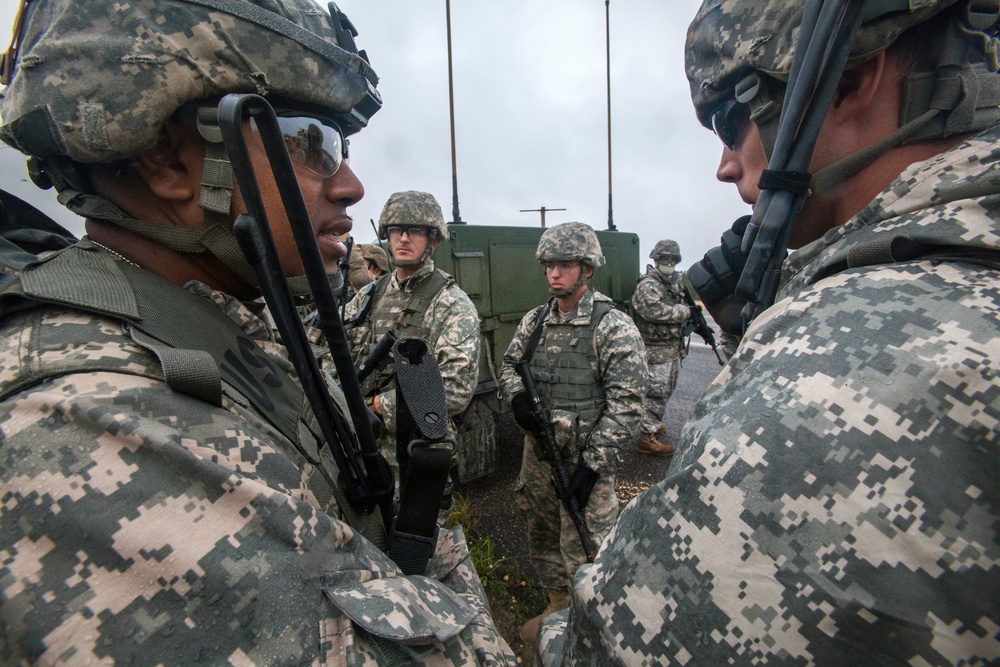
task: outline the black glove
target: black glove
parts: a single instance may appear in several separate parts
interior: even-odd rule
[[[576,500],[578,509],[583,510],[589,500],[595,484],[599,477],[598,473],[589,468],[586,463],[581,460],[577,465],[565,494],[563,501],[568,503],[572,497]]]
[[[743,331],[742,309],[746,302],[735,295],[735,291],[747,260],[747,255],[741,250],[742,236],[752,216],[747,215],[737,219],[729,230],[723,233],[720,246],[710,249],[701,260],[690,267],[687,274],[692,286],[701,298],[706,308],[723,331],[735,335],[741,335]]]
[[[516,421],[521,428],[527,432],[537,435],[541,433],[533,412],[533,404],[527,392],[523,391],[513,396],[511,402],[512,410]]]

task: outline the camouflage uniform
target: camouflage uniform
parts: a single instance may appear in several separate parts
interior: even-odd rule
[[[347,306],[344,316],[349,320],[355,317],[369,298],[374,298],[366,316],[351,327],[347,333],[358,364],[370,352],[386,332],[391,329],[399,335],[418,335],[427,342],[440,370],[444,384],[449,418],[449,436],[457,437],[453,418],[468,407],[478,380],[480,345],[479,315],[471,300],[447,274],[436,270],[433,261],[428,257],[412,275],[401,281],[394,271],[365,287]],[[391,196],[380,217],[379,236],[386,237],[385,229],[392,224],[428,226],[443,235],[447,233],[440,207],[428,193],[402,192]],[[379,440],[383,454],[397,472],[397,426],[395,381],[391,363],[382,373],[374,376],[364,389],[369,393],[378,388],[383,428]],[[422,294],[422,287],[433,286],[432,280],[440,280],[442,287],[432,296]],[[429,298],[419,322],[415,321],[424,299]]]
[[[651,434],[657,431],[666,409],[666,405],[675,388],[681,360],[686,353],[683,343],[683,327],[691,312],[683,302],[681,283],[682,273],[675,272],[668,277],[663,275],[653,266],[647,266],[646,273],[638,282],[631,301],[636,323],[645,344],[649,383],[641,423],[641,432]]]
[[[620,450],[632,441],[637,430],[645,387],[646,370],[639,333],[628,316],[611,307],[593,329],[592,343],[586,351],[590,359],[587,368],[602,391],[603,399],[594,409],[575,413],[547,403],[557,442],[570,471],[579,458],[600,475],[584,511],[585,521],[596,543],[600,543],[616,519],[619,508],[614,489]],[[565,588],[581,562],[585,561],[580,538],[565,508],[555,494],[551,466],[543,454],[544,446],[532,434],[526,434],[521,471],[517,483],[519,505],[528,520],[530,554],[542,586],[549,589]],[[590,325],[595,304],[611,304],[611,299],[589,288],[578,302],[575,312],[563,317],[554,305],[546,320],[541,339],[531,360],[554,370],[560,356],[570,349],[546,344],[562,329],[578,330],[582,333],[572,334],[571,346],[579,339],[587,341],[583,334]],[[544,307],[540,306],[529,312],[521,321],[504,358],[500,380],[507,400],[525,389],[513,365],[523,356],[527,342]],[[544,392],[545,378],[532,371],[540,392]]]
[[[477,648],[513,664],[509,649],[492,628],[486,598],[468,556],[461,530],[442,532],[426,577],[404,577],[388,557],[343,520],[344,512],[327,480],[337,472],[317,450],[287,440],[232,387],[225,388],[221,408],[168,389],[158,358],[128,335],[121,320],[54,305],[6,315],[0,321],[0,470],[0,592],[0,662],[170,664],[248,663],[259,664],[383,664],[391,654],[435,664],[470,664]],[[187,290],[216,304],[287,378],[294,375],[268,325],[237,300],[192,281]],[[83,240],[89,256],[100,254],[103,271],[114,277],[116,261]],[[25,377],[48,373],[49,379],[24,387]],[[87,345],[66,346],[63,331]]]
[[[378,534],[377,515],[356,516],[337,485],[338,472],[309,409],[299,400],[279,419],[263,408],[279,387],[302,397],[285,352],[257,310],[192,279],[184,289],[109,255],[86,239],[4,280],[0,328],[0,664],[471,664],[515,660],[492,626],[485,596],[460,531],[442,531],[425,576],[406,576],[365,534]],[[31,2],[14,79],[0,98],[3,140],[45,161],[66,205],[153,236],[170,225],[129,219],[108,200],[74,189],[87,179],[70,178],[69,159],[85,164],[126,158],[154,144],[164,120],[185,97],[254,91],[314,102],[330,112],[348,112],[363,98],[378,108],[374,74],[358,54],[346,48],[351,33],[313,3],[288,0],[228,5],[239,17],[191,3],[164,0],[117,3]],[[225,333],[240,345],[231,365],[266,370],[263,384],[223,382],[204,350],[167,349],[141,330],[156,317],[189,335]],[[232,237],[180,241],[185,253],[210,249],[219,258],[233,259]],[[213,394],[211,372],[187,386],[171,382],[179,358],[216,374]],[[180,309],[159,309],[157,295],[168,296]],[[332,399],[343,414],[345,396],[333,385]],[[54,266],[73,279],[47,280]],[[353,116],[364,124],[372,106]],[[222,222],[206,225],[215,234]]]
[[[669,475],[626,507],[595,564],[579,571],[570,612],[547,617],[538,642],[543,665],[668,664],[995,664],[1000,658],[1000,502],[996,449],[1000,436],[1000,286],[996,268],[1000,242],[1000,183],[996,176],[997,125],[928,160],[910,165],[855,217],[788,257],[776,304],[751,323],[739,349],[696,408],[682,435],[684,446]],[[893,260],[883,251],[889,241],[921,250]]]
[[[368,270],[366,261],[361,247],[355,245],[352,248],[349,260],[348,283],[354,296],[365,286],[373,282],[373,278],[371,274]]]

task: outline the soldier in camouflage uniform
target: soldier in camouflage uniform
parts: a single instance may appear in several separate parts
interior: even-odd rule
[[[775,304],[752,322],[735,354],[686,424],[668,477],[639,496],[623,512],[595,562],[577,572],[571,610],[545,618],[539,639],[539,663],[546,665],[668,664],[979,665],[1000,663],[1000,492],[997,447],[1000,435],[1000,187],[996,166],[1000,121],[996,26],[999,3],[949,2],[871,3],[839,82],[810,165],[815,185],[823,168],[864,147],[873,148],[865,165],[841,163],[837,186],[811,192],[794,224],[792,246]],[[699,11],[687,34],[687,71],[698,116],[706,126],[745,75],[759,74],[779,104],[803,5],[799,0],[710,0]],[[768,146],[764,103],[731,128],[718,173],[754,204]],[[903,145],[898,135],[875,144],[915,119],[928,122]]]
[[[455,438],[456,430],[453,418],[468,407],[477,383],[480,346],[479,316],[472,302],[451,276],[435,268],[431,254],[448,233],[440,205],[430,193],[406,191],[394,193],[387,201],[379,218],[378,237],[388,241],[396,270],[363,289],[347,307],[346,318],[353,323],[348,333],[357,364],[367,356],[388,330],[400,337],[417,335],[427,341],[443,377],[449,417],[449,434]],[[394,366],[390,363],[370,377],[363,388],[374,411],[383,421],[380,443],[384,454],[397,471],[397,403]]]
[[[635,321],[645,344],[648,373],[648,388],[643,410],[637,451],[641,454],[660,456],[672,456],[675,452],[674,445],[662,442],[656,437],[666,431],[666,425],[661,422],[666,409],[666,405],[676,386],[680,363],[687,351],[683,343],[683,328],[690,315],[690,310],[683,300],[681,281],[684,275],[674,270],[681,259],[679,245],[673,240],[660,240],[654,247],[650,255],[656,265],[647,265],[646,273],[637,283],[631,302]]]
[[[389,272],[388,258],[384,249],[378,245],[373,243],[361,246],[362,250],[362,255],[366,262],[368,270],[375,279]]]
[[[355,49],[350,21],[330,3],[332,15],[309,0],[238,2],[148,0],[120,3],[39,0],[26,4],[19,48],[9,53],[13,73],[0,99],[0,138],[29,155],[36,182],[54,182],[63,203],[87,218],[88,237],[35,263],[20,261],[0,296],[0,664],[323,664],[516,664],[510,650],[496,632],[460,530],[442,531],[424,576],[406,576],[373,540],[386,541],[379,511],[358,516],[337,481],[340,473],[281,346],[253,301],[260,292],[229,230],[237,214],[246,212],[213,120],[219,95],[257,91],[280,105],[286,142],[309,131],[325,152],[322,160],[293,155],[295,173],[329,271],[346,250],[335,238],[352,228],[346,211],[364,192],[344,158],[343,134],[358,130],[381,105],[369,64]],[[244,120],[244,129],[283,266],[294,277],[303,271],[255,128]],[[344,394],[332,386],[334,404],[343,406]]]
[[[530,357],[531,373],[549,415],[556,442],[570,475],[568,493],[575,496],[595,545],[600,543],[611,527],[620,510],[614,488],[621,447],[634,441],[646,385],[646,368],[641,337],[630,317],[615,309],[611,300],[588,286],[587,281],[605,261],[596,234],[588,225],[569,222],[544,231],[535,256],[544,267],[553,297],[547,306],[532,309],[521,321],[504,356],[500,380],[505,396],[526,433],[521,471],[517,483],[518,504],[528,523],[529,556],[550,599],[545,614],[565,608],[569,600],[569,585],[579,565],[585,561],[581,538],[553,484],[553,469],[530,414],[527,393],[514,365],[524,357],[533,331],[541,325],[541,335]],[[529,620],[521,629],[521,637],[529,643],[535,640],[541,616]]]

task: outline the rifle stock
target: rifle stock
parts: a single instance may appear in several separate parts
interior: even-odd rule
[[[532,412],[538,427],[538,434],[545,447],[553,468],[553,480],[557,496],[562,500],[578,532],[587,562],[593,562],[594,555],[593,541],[586,526],[582,512],[575,498],[568,497],[566,492],[569,486],[569,475],[556,442],[553,429],[547,413],[531,374],[528,361],[522,359],[516,363],[515,367],[532,404]]]

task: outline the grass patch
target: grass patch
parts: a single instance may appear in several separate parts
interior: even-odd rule
[[[470,510],[468,498],[456,493],[450,518],[450,525],[463,525],[472,561],[486,591],[496,629],[508,643],[522,664],[532,664],[532,652],[520,640],[519,631],[522,624],[542,612],[548,601],[545,592],[525,575],[516,560],[496,557],[491,538],[477,529],[474,515]]]

